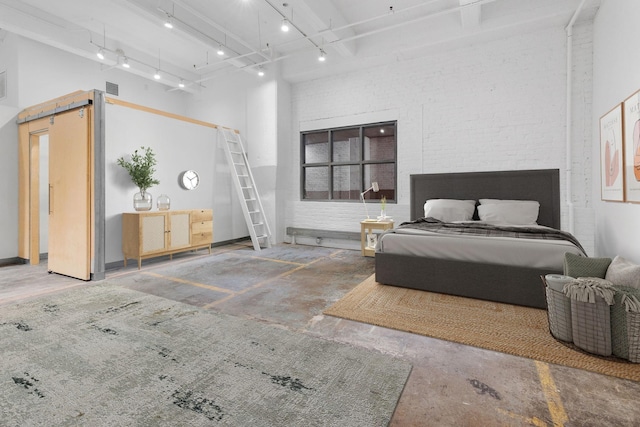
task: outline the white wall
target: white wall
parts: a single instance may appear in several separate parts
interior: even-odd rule
[[[505,39],[451,50],[417,59],[391,63],[377,68],[297,84],[292,87],[292,137],[290,141],[292,156],[286,222],[290,226],[351,231],[359,231],[359,222],[364,216],[363,204],[300,201],[299,162],[300,151],[299,131],[388,120],[398,120],[398,204],[388,206],[387,211],[397,222],[409,219],[409,174],[421,173],[560,168],[563,205],[563,228],[567,228],[568,212],[564,204],[566,184],[566,34],[563,26],[559,25]],[[574,84],[574,131],[572,161],[574,168],[572,198],[576,206],[575,233],[589,253],[593,253],[593,213],[590,206],[591,170],[579,164],[591,153],[591,126],[584,126],[584,116],[591,117],[591,25],[587,23],[575,26],[574,61],[579,81]]]
[[[17,256],[18,238],[18,189],[17,185],[18,177],[18,129],[15,123],[19,112],[17,84],[18,76],[18,48],[13,35],[0,32],[0,72],[6,72],[7,82],[7,96],[0,100],[0,232],[2,236],[0,240],[0,260]]]
[[[157,210],[156,205],[158,197],[162,194],[169,195],[171,202],[171,210],[207,208],[214,209],[214,242],[228,240],[246,235],[233,235],[230,228],[222,221],[223,215],[215,215],[216,212],[228,210],[228,202],[224,199],[220,202],[216,196],[216,186],[222,179],[227,180],[226,173],[221,178],[219,171],[226,161],[223,156],[218,156],[213,143],[216,135],[216,129],[122,106],[106,104],[105,125],[106,142],[105,153],[106,162],[105,181],[106,187],[105,202],[106,214],[106,263],[122,260],[121,241],[121,212],[133,212],[133,196],[138,190],[131,180],[126,170],[115,163],[118,157],[127,157],[142,146],[151,147],[156,155],[157,164],[154,177],[161,182],[148,190],[153,196],[153,211]],[[189,169],[195,170],[200,175],[201,183],[195,190],[188,191],[181,188],[178,181],[180,173]]]
[[[598,255],[611,257],[619,255],[640,263],[640,208],[640,204],[601,201],[599,176],[600,170],[599,118],[640,88],[640,58],[635,47],[640,37],[640,28],[637,22],[640,15],[640,3],[636,0],[605,0],[602,4],[594,22],[593,115],[592,121],[593,137],[592,153],[594,177],[592,189],[596,219],[596,251]]]
[[[119,84],[119,99],[160,110],[187,116],[201,103],[215,104],[216,108],[200,109],[202,121],[238,128],[245,125],[246,94],[243,84],[230,87],[221,83],[215,88],[203,88],[199,94],[192,95],[179,91],[168,91],[166,86],[117,69],[104,69],[101,64],[8,33],[0,45],[0,71],[8,68],[8,98],[0,101],[0,234],[0,260],[18,256],[17,242],[18,204],[17,167],[18,161],[16,113],[27,107],[79,90],[104,89],[107,81]],[[159,186],[150,188],[154,198],[165,192],[172,198],[172,209],[214,208],[214,242],[244,237],[248,235],[235,197],[232,193],[227,166],[217,146],[217,134],[212,129],[119,106],[106,105],[106,189],[107,232],[106,263],[121,260],[119,212],[132,210],[132,197],[136,190],[123,169],[116,165],[116,159],[143,145],[152,146],[157,155]],[[204,180],[197,190],[189,192],[178,189],[177,174],[186,169],[196,169]],[[218,93],[214,89],[228,87],[229,93]]]

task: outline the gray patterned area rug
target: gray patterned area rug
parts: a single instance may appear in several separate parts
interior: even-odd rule
[[[0,307],[0,426],[47,425],[88,426],[384,426],[388,424],[411,369],[408,363],[378,353],[293,332],[276,327],[204,310],[180,303],[106,284],[78,288],[20,304]]]

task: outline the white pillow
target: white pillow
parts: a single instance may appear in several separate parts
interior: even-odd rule
[[[539,211],[539,202],[535,201],[501,200],[491,199],[480,199],[480,205],[478,208],[478,215],[481,221],[498,224],[521,225],[536,225]]]
[[[616,285],[627,286],[640,289],[640,265],[633,263],[618,255],[613,259],[606,272],[605,279],[610,281]]]
[[[431,199],[426,201],[424,208],[424,216],[438,219],[445,222],[462,221],[468,221],[472,219],[475,209],[475,200],[438,199]]]

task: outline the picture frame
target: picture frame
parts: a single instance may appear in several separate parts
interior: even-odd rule
[[[625,201],[635,203],[640,203],[640,89],[624,101],[623,106],[624,130],[624,138],[625,142],[624,153],[624,170],[625,192]]]
[[[375,248],[377,244],[378,236],[376,233],[370,232],[371,233],[367,234],[367,247],[372,249],[376,249]]]
[[[600,136],[601,180],[601,198],[605,201],[624,201],[625,194],[624,189],[623,157],[624,149],[623,121],[622,110],[622,104],[619,104],[600,118]]]

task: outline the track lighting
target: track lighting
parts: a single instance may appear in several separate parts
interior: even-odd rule
[[[318,59],[320,62],[324,62],[326,59],[326,54],[323,49],[320,49],[320,53],[319,54]]]
[[[97,53],[97,57],[101,60],[103,60],[105,59],[104,50],[103,48],[100,48]]]
[[[129,58],[125,57],[124,56],[122,66],[125,68],[130,68],[130,63],[129,65],[128,59]]]
[[[225,52],[224,51],[221,44],[220,46],[219,44],[219,47],[217,51],[217,53],[219,56],[223,56]]]
[[[156,70],[156,71],[153,77],[155,78],[153,79],[160,80],[161,78],[160,71],[158,70]]]
[[[258,69],[258,76],[263,77],[265,73],[263,68],[262,67],[261,65]]]
[[[178,85],[180,88],[184,88],[185,87],[185,83],[183,79],[181,79]]]
[[[173,27],[172,21],[170,16],[168,15],[167,14],[167,18],[164,23],[164,26],[169,29],[172,29]]]
[[[286,32],[290,31],[289,30],[289,22],[286,18],[282,20],[281,31]]]

